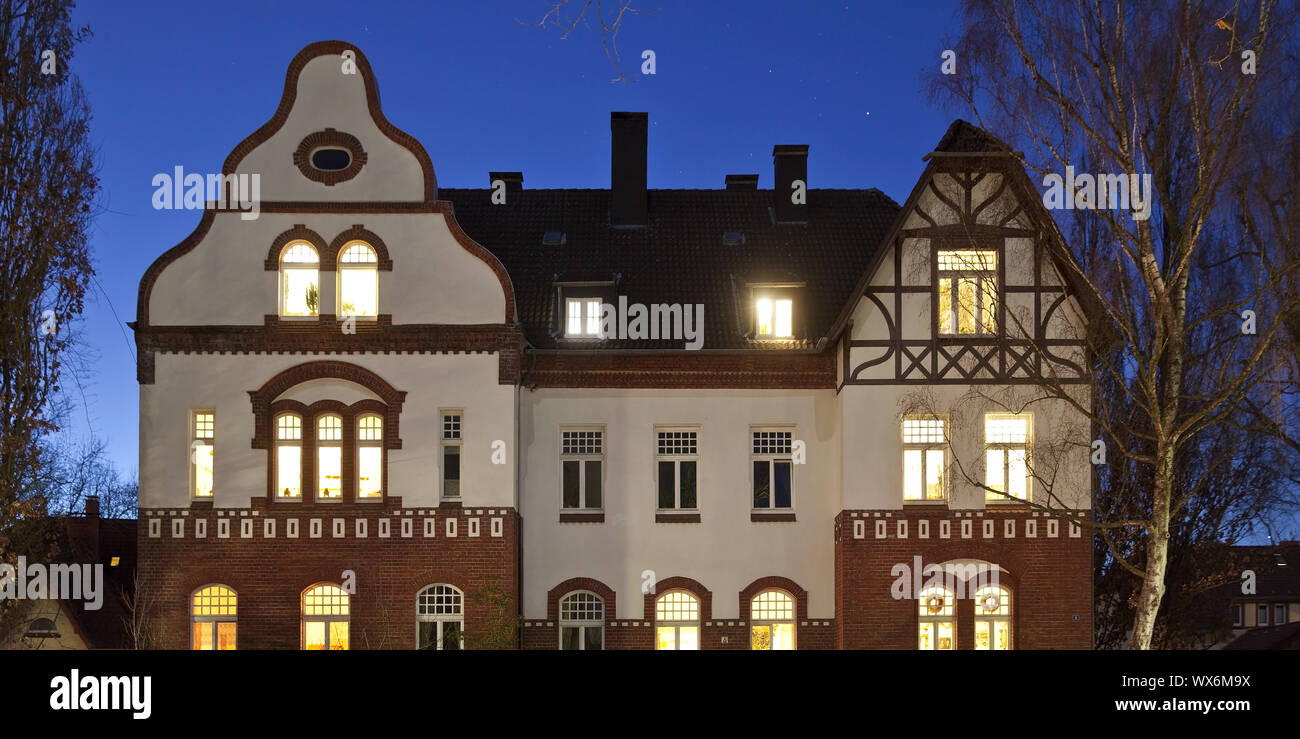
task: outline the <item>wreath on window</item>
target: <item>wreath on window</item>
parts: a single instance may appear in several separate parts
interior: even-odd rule
[[[942,611],[944,604],[944,599],[939,596],[929,596],[925,602],[927,612],[931,614],[937,614]]]
[[[986,613],[992,613],[997,611],[1000,606],[1000,601],[999,596],[995,593],[990,593],[983,599],[982,604]]]

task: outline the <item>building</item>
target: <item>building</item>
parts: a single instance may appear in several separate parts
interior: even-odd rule
[[[1230,574],[1234,581],[1217,591],[1212,603],[1221,605],[1225,600],[1228,605],[1229,636],[1219,644],[1225,649],[1300,649],[1300,543],[1290,540],[1274,545],[1232,547],[1231,554],[1235,565]],[[1255,574],[1248,588],[1240,574],[1247,571]]]
[[[439,189],[427,150],[384,118],[373,73],[362,52],[343,42],[315,42],[291,61],[279,110],[226,158],[220,187],[261,177],[256,217],[232,198],[210,203],[194,233],[154,261],[140,283],[136,330],[141,390],[140,586],[162,605],[158,627],[164,647],[351,648],[1090,648],[1092,546],[1070,518],[1090,515],[1089,430],[1060,402],[1022,408],[1043,375],[1075,387],[1086,403],[1084,310],[1072,295],[1068,257],[1025,172],[1000,141],[958,120],[927,159],[911,198],[901,207],[878,191],[808,189],[807,146],[774,147],[774,189],[757,189],[759,175],[727,175],[724,190],[647,190],[647,114],[613,113],[610,190],[527,190],[520,172],[491,172],[488,189]]]

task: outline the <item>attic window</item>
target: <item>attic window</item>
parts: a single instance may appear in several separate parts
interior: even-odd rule
[[[755,325],[754,336],[760,340],[777,340],[793,338],[793,296],[790,290],[763,289],[753,292]]]
[[[723,234],[723,241],[724,245],[733,246],[740,245],[745,243],[745,237],[743,233],[739,232],[730,231]]]
[[[542,243],[545,246],[559,246],[567,243],[566,233],[558,231],[548,231],[543,234]]]
[[[28,638],[59,638],[60,636],[54,621],[48,618],[36,618],[30,625],[25,635]]]
[[[352,156],[348,150],[343,148],[327,147],[314,150],[310,158],[311,166],[318,170],[331,172],[345,170],[351,163]]]

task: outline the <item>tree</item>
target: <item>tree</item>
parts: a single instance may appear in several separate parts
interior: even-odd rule
[[[1287,436],[1285,423],[1268,428],[1250,416],[1276,385],[1290,381],[1283,342],[1299,296],[1283,287],[1298,276],[1294,247],[1276,239],[1286,230],[1243,227],[1240,209],[1252,203],[1261,182],[1279,183],[1274,162],[1251,159],[1252,151],[1277,151],[1280,131],[1262,112],[1275,105],[1289,106],[1284,56],[1295,48],[1295,10],[1264,0],[1220,16],[1218,7],[1192,0],[1158,0],[1139,4],[1059,3],[1054,0],[968,0],[963,7],[963,32],[954,46],[960,74],[935,74],[932,91],[971,110],[981,125],[1026,153],[1021,160],[1049,186],[1048,175],[1065,178],[1068,171],[1151,176],[1152,194],[1144,214],[1130,201],[1117,211],[1098,207],[1095,191],[1087,209],[1053,211],[1056,232],[1073,258],[1071,279],[1091,309],[1089,318],[1113,333],[1113,342],[1092,348],[1093,403],[1082,403],[1070,386],[1048,372],[1037,387],[1040,396],[1066,402],[1095,427],[1109,454],[1108,463],[1123,467],[1111,499],[1104,479],[1093,521],[1080,521],[1099,533],[1109,561],[1138,582],[1127,604],[1133,611],[1127,639],[1132,648],[1150,649],[1167,587],[1171,548],[1205,512],[1197,509],[1216,476],[1252,462],[1233,455],[1207,461],[1200,474],[1189,466],[1226,427],[1239,433]],[[1258,509],[1258,499],[1221,506],[1220,515]],[[1275,194],[1292,208],[1297,195],[1293,181]],[[1051,464],[1040,456],[1034,478]]]
[[[623,72],[621,56],[618,49],[618,36],[626,16],[645,12],[632,7],[630,0],[614,0],[611,11],[607,13],[600,0],[583,0],[575,12],[568,8],[569,0],[553,0],[548,10],[539,22],[524,24],[539,28],[551,26],[561,29],[561,40],[568,39],[580,26],[591,27],[593,20],[599,31],[602,48],[617,74],[610,82],[626,82],[632,80]]]
[[[0,0],[0,38],[5,46],[0,61],[0,286],[0,460],[0,559],[18,553],[40,556],[49,539],[42,535],[24,541],[12,538],[16,521],[44,516],[44,501],[34,485],[43,464],[41,439],[55,428],[50,415],[50,400],[58,393],[63,356],[70,346],[70,334],[62,328],[80,314],[92,271],[86,233],[98,184],[89,139],[89,111],[79,84],[69,70],[75,45],[88,35],[87,29],[75,30],[70,25],[71,0]],[[23,531],[39,531],[39,527],[23,527]]]

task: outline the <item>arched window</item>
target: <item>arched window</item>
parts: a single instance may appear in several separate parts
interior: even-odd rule
[[[954,592],[940,585],[932,585],[921,591],[918,598],[919,606],[919,650],[952,650],[956,648],[955,609]]]
[[[361,416],[358,420],[357,441],[358,462],[357,467],[357,496],[362,499],[380,499],[383,495],[382,463],[383,457],[382,441],[383,437],[382,418],[374,414]]]
[[[346,244],[341,251],[338,263],[338,274],[339,316],[376,317],[378,310],[378,261],[375,250],[364,242],[357,241]]]
[[[449,585],[440,584],[427,586],[417,594],[416,613],[417,639],[417,648],[423,650],[461,650],[464,646],[463,623],[463,593],[458,589]]]
[[[341,498],[342,418],[334,413],[318,417],[316,442],[317,448],[318,500],[335,500]]]
[[[209,585],[196,590],[192,597],[192,649],[197,650],[236,650],[236,620],[237,596],[233,590],[223,585]]]
[[[302,418],[295,414],[284,414],[276,417],[276,497],[283,499],[297,499],[301,497]]]
[[[280,300],[281,316],[314,316],[318,314],[319,282],[318,277],[319,257],[315,249],[307,242],[293,242],[286,247],[281,256],[280,265],[281,278],[280,283]]]
[[[565,650],[603,650],[604,603],[600,597],[584,590],[567,594],[559,603],[560,617],[560,649]]]
[[[347,650],[349,646],[349,622],[350,612],[349,595],[339,586],[331,584],[320,584],[310,588],[302,594],[302,648],[306,650]]]
[[[656,600],[656,650],[699,650],[699,601],[694,595],[686,591],[674,590],[663,594]]]
[[[1011,595],[1008,589],[999,585],[984,585],[975,594],[975,650],[1010,650],[1012,645],[1011,622]]]
[[[789,594],[779,590],[766,590],[755,596],[751,602],[751,648],[757,650],[793,650],[795,646],[795,613],[794,600]]]

